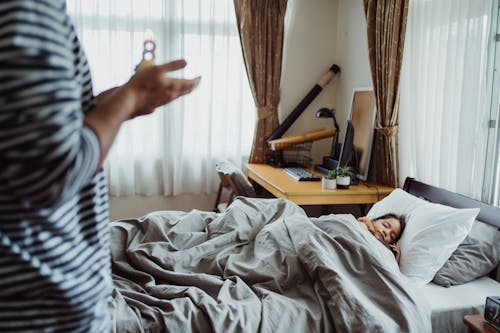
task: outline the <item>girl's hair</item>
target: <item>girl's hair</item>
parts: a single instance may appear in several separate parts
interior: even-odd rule
[[[398,215],[391,213],[380,216],[374,219],[374,221],[381,219],[392,218],[398,220],[400,224],[401,230],[400,234],[398,235],[394,241],[394,243],[398,241],[400,238],[404,230],[406,225],[405,218],[403,215],[398,216]]]

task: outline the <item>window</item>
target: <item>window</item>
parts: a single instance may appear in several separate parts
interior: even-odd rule
[[[198,89],[189,95],[170,104],[152,115],[131,121],[123,126],[107,159],[106,166],[111,194],[118,195],[145,194],[144,195],[212,192],[216,189],[215,162],[222,157],[238,162],[249,154],[252,142],[255,119],[255,110],[243,61],[232,1],[201,0],[68,0],[68,10],[72,16],[87,54],[93,75],[95,92],[99,92],[127,81],[142,56],[142,45],[146,29],[152,29],[157,46],[156,59],[160,62],[181,58],[188,60],[188,66],[181,72],[171,74],[186,77],[203,76]]]
[[[415,0],[410,3],[405,42],[402,72],[399,123],[399,159],[401,175],[414,177],[418,180],[478,199],[485,200],[484,195],[486,180],[485,170],[494,165],[494,161],[487,161],[488,153],[488,125],[490,117],[487,92],[488,52],[491,21],[492,0]]]

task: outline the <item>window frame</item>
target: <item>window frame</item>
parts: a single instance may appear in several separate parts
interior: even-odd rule
[[[484,176],[482,197],[482,201],[499,206],[500,202],[500,129],[499,123],[500,117],[500,22],[499,18],[500,12],[500,0],[492,0],[492,16],[490,34],[490,44],[488,52],[487,85],[489,88],[489,95],[487,109],[489,113],[487,128],[488,132],[485,169]]]

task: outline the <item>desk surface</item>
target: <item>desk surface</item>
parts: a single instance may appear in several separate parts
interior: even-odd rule
[[[369,204],[374,203],[391,193],[394,188],[375,184],[364,184],[352,185],[347,189],[342,189],[330,190],[322,189],[321,181],[296,181],[288,175],[280,168],[276,168],[266,164],[254,164],[248,163],[246,171],[248,178],[252,179],[278,198],[285,198],[294,202],[299,205],[319,205],[342,204]]]

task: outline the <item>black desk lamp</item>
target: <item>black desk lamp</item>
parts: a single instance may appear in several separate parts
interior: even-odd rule
[[[316,117],[319,118],[332,118],[333,120],[335,130],[334,137],[332,142],[332,146],[330,156],[333,158],[335,158],[336,149],[338,144],[338,138],[340,130],[335,115],[335,109],[329,109],[325,107],[323,107],[316,112]]]

